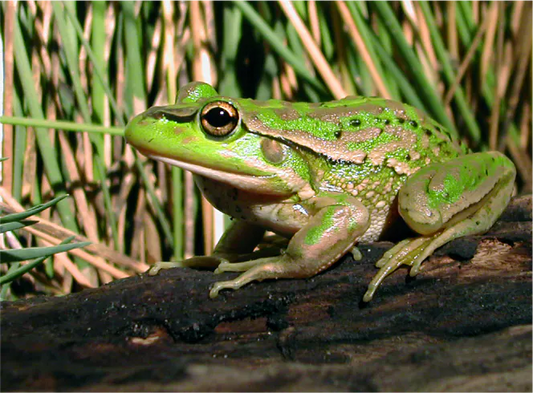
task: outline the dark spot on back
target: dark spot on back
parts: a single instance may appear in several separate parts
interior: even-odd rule
[[[402,118],[398,118],[399,123],[402,124],[405,122],[405,119]]]
[[[361,124],[361,120],[359,119],[354,119],[350,121],[350,125],[354,127],[359,127]]]
[[[389,125],[390,124],[390,120],[388,119],[384,119],[384,123],[385,125]]]
[[[416,121],[412,120],[411,120],[409,124],[413,127],[416,128],[418,127],[418,123]]]
[[[335,131],[334,134],[334,136],[338,139],[342,136],[342,132],[338,130],[339,131]]]

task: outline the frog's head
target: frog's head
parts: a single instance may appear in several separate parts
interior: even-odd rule
[[[289,195],[301,188],[309,178],[309,170],[305,161],[299,152],[284,143],[255,133],[247,127],[243,119],[243,111],[250,109],[250,101],[220,96],[208,83],[194,82],[181,87],[175,105],[153,107],[131,120],[125,130],[126,141],[146,156],[177,166],[201,176],[227,183],[244,190],[272,195]]]

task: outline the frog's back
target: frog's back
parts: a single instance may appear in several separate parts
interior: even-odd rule
[[[244,122],[250,131],[291,143],[306,148],[334,162],[341,162],[362,165],[366,164],[373,167],[384,166],[392,167],[400,174],[410,174],[429,163],[446,161],[468,152],[466,147],[454,140],[446,129],[414,107],[394,101],[378,98],[356,97],[349,96],[341,100],[313,104],[305,103],[293,103],[275,100],[260,102],[245,99]]]

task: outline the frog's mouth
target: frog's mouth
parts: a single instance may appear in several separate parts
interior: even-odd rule
[[[266,175],[262,176],[242,174],[228,170],[220,170],[197,164],[185,161],[178,160],[138,149],[144,155],[148,157],[189,171],[196,175],[202,176],[219,182],[228,184],[247,192],[260,193],[267,195],[278,196],[286,196],[292,193],[283,186],[284,182],[275,175]]]

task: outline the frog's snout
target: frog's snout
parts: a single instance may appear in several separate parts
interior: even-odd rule
[[[138,115],[129,121],[127,125],[126,126],[124,133],[124,137],[127,143],[136,146],[136,140],[138,139],[139,135],[139,123],[142,122],[145,117],[145,113],[141,113],[143,114]]]
[[[124,137],[127,143],[131,143],[129,141],[131,137],[132,129],[132,122],[134,119],[132,121],[128,122],[124,131]]]

